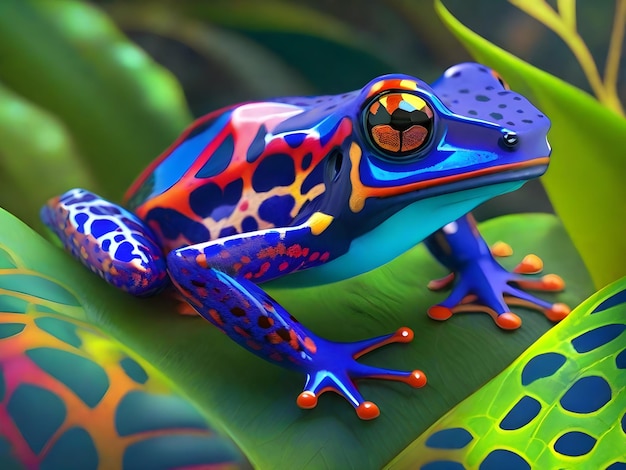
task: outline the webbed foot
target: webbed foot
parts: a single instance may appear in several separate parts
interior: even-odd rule
[[[317,404],[319,395],[327,391],[333,391],[342,396],[353,405],[359,418],[369,420],[378,417],[380,413],[378,406],[370,401],[366,401],[358,390],[354,381],[364,379],[377,379],[397,381],[403,382],[415,388],[423,387],[427,381],[426,377],[421,370],[405,371],[399,371],[365,365],[356,361],[359,357],[371,351],[391,343],[409,343],[413,338],[413,331],[407,328],[401,328],[394,333],[367,340],[360,341],[353,343],[338,343],[320,339],[316,339],[316,352],[307,372],[307,378],[304,390],[298,397],[297,402],[298,406],[305,409],[314,408]]]
[[[499,242],[490,250],[482,250],[479,256],[457,263],[455,271],[442,279],[431,281],[428,286],[431,290],[438,290],[448,287],[454,283],[451,294],[442,302],[428,309],[428,316],[439,321],[446,320],[456,313],[471,311],[481,311],[489,314],[501,329],[518,329],[523,323],[517,314],[510,312],[510,306],[521,306],[541,312],[551,321],[558,322],[569,314],[570,308],[562,303],[550,303],[528,293],[523,290],[555,292],[563,290],[565,285],[559,275],[548,274],[538,279],[528,278],[524,275],[540,273],[543,268],[543,261],[535,255],[527,255],[511,273],[494,260],[494,256],[508,256],[512,254],[511,248],[505,243]]]

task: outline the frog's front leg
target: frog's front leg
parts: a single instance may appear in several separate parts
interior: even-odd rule
[[[51,200],[41,209],[41,219],[57,236],[66,249],[87,267],[111,284],[134,295],[149,295],[162,289],[168,282],[165,259],[150,230],[140,219],[127,210],[84,189],[73,189]]]
[[[540,311],[551,321],[559,321],[570,313],[569,307],[561,303],[550,303],[529,294],[520,289],[551,291],[560,291],[565,287],[562,279],[556,275],[545,275],[540,279],[532,280],[519,274],[532,274],[540,272],[543,266],[541,260],[533,255],[528,255],[512,273],[503,268],[495,259],[492,252],[480,234],[471,213],[447,225],[424,241],[429,249],[439,261],[453,272],[444,278],[430,283],[429,287],[436,291],[454,283],[452,292],[449,297],[439,304],[430,308],[427,315],[436,320],[446,320],[455,313],[469,311],[482,311],[490,314],[498,326],[504,329],[515,329],[521,327],[521,319],[509,310],[509,305],[522,306]]]
[[[255,354],[275,364],[302,372],[307,376],[304,391],[298,396],[297,403],[301,408],[312,408],[316,406],[319,395],[326,391],[333,391],[345,397],[355,408],[361,419],[373,419],[379,415],[379,407],[361,397],[354,380],[371,378],[401,381],[415,387],[422,387],[427,381],[422,371],[398,371],[364,365],[357,362],[358,357],[387,344],[412,341],[413,333],[409,328],[401,328],[392,334],[353,343],[334,342],[322,338],[307,329],[256,284],[303,267],[309,267],[320,263],[319,251],[303,242],[311,237],[311,227],[304,225],[285,229],[269,229],[235,236],[178,249],[169,254],[167,260],[170,277],[187,301],[206,319],[218,327],[236,342]]]

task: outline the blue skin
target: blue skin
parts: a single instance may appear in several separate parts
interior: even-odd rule
[[[376,268],[397,257],[424,239],[434,255],[460,278],[450,298],[430,314],[439,321],[451,315],[466,295],[477,295],[476,306],[490,312],[501,328],[514,326],[502,294],[521,296],[528,305],[547,311],[552,306],[522,292],[509,290],[508,283],[519,280],[513,275],[505,276],[466,214],[483,201],[514,189],[545,171],[550,150],[546,137],[550,122],[524,98],[505,89],[500,80],[479,64],[462,64],[448,70],[432,87],[410,76],[392,75],[375,79],[359,91],[339,96],[316,98],[286,98],[273,101],[301,108],[299,113],[284,119],[264,141],[268,148],[273,138],[287,149],[331,139],[340,132],[342,123],[351,122],[351,130],[333,151],[320,157],[325,170],[319,177],[325,189],[285,225],[174,245],[162,233],[179,231],[171,221],[171,211],[161,211],[150,220],[163,230],[155,233],[140,216],[85,191],[75,190],[50,202],[42,211],[42,218],[76,257],[111,283],[138,295],[153,293],[168,283],[165,267],[173,284],[192,307],[243,347],[271,362],[305,373],[308,379],[297,403],[304,408],[313,408],[320,393],[330,389],[347,398],[362,419],[376,418],[379,408],[362,397],[353,380],[367,378],[398,380],[419,388],[427,382],[422,371],[396,371],[362,365],[355,360],[361,355],[391,342],[409,342],[414,334],[405,327],[392,334],[355,343],[335,343],[319,337],[307,329],[256,285],[276,278],[285,286],[319,285],[352,277]],[[382,147],[365,124],[369,117],[367,104],[398,90],[420,98],[433,113],[427,139],[408,151],[396,152]],[[132,195],[131,206],[141,215],[141,205],[177,186],[177,181],[168,182],[176,162],[195,163],[199,156],[191,157],[184,143],[194,141],[194,151],[200,152],[237,119],[231,107],[207,127],[197,122],[188,137],[183,137],[169,157],[150,170],[156,184],[140,198]],[[89,204],[97,204],[97,216],[107,213],[107,224],[113,223],[127,247],[135,247],[143,254],[141,260],[115,259],[118,252],[103,246],[102,222],[95,234],[86,219],[95,215]],[[283,247],[298,247],[308,254],[286,254]],[[204,166],[202,171],[215,172],[220,160]],[[455,220],[455,231],[440,229]],[[308,253],[326,253],[325,257],[309,258]],[[260,254],[273,249],[272,260]],[[178,171],[175,178],[182,178],[184,171]],[[344,157],[338,162],[337,151]]]

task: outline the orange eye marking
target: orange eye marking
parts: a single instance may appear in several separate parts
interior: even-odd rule
[[[386,105],[387,111],[391,114],[399,108],[401,103],[404,101],[403,98],[404,94],[390,94],[389,96],[388,94],[386,101]]]
[[[400,133],[389,125],[378,125],[371,129],[372,136],[377,145],[382,148],[391,152],[400,152],[401,146]]]
[[[426,139],[428,135],[428,130],[421,126],[412,126],[412,127],[403,132],[402,146],[401,151],[404,152],[410,151],[419,148],[423,144]]]

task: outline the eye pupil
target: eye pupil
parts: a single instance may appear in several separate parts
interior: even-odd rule
[[[395,92],[379,96],[367,109],[367,129],[373,145],[386,154],[395,157],[413,154],[428,142],[432,130],[433,112],[423,99],[415,95],[399,92]]]

